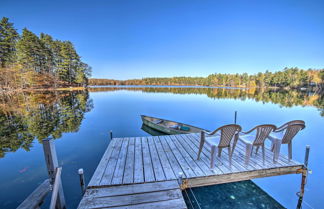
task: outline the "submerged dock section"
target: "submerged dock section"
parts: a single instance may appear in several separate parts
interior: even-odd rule
[[[276,163],[273,162],[273,154],[267,147],[264,159],[261,153],[253,154],[248,165],[245,164],[245,148],[242,143],[238,140],[231,162],[229,160],[227,150],[222,150],[222,156],[216,160],[214,169],[210,169],[210,147],[205,145],[198,161],[197,156],[200,139],[200,134],[186,134],[184,135],[175,135],[144,137],[118,138],[113,138],[103,156],[88,186],[83,198],[79,204],[79,208],[139,208],[143,209],[148,208],[186,208],[181,190],[191,187],[195,187],[225,183],[279,175],[303,173],[305,169],[304,165],[293,160],[289,161],[286,156],[280,155]],[[178,177],[181,172],[181,178]]]

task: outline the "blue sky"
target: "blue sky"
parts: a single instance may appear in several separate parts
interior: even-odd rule
[[[206,76],[212,73],[254,73],[267,70],[274,71],[280,70],[285,67],[316,68],[324,68],[324,1],[282,1],[257,1],[247,0],[243,1],[191,0],[102,0],[81,1],[71,0],[67,1],[59,0],[54,1],[16,0],[1,0],[0,15],[9,17],[19,31],[26,27],[37,34],[41,32],[47,33],[58,39],[72,41],[83,60],[93,68],[93,77],[102,78],[127,79],[132,78],[174,76]]]

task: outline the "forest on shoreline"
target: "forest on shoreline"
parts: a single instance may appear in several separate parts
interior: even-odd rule
[[[13,23],[9,22],[9,18],[3,17],[0,21],[0,90],[25,89],[53,88],[66,87],[75,87],[86,86],[91,73],[91,67],[82,61],[73,44],[69,41],[63,41],[55,39],[50,35],[42,33],[38,36],[26,28],[23,29],[20,35],[14,27]]]
[[[310,87],[323,88],[324,84],[324,69],[311,69],[305,70],[295,67],[293,68],[284,68],[282,71],[272,72],[267,71],[263,73],[260,72],[254,75],[250,75],[246,73],[240,74],[226,74],[218,73],[212,74],[206,77],[170,77],[172,78],[165,77],[149,78],[125,80],[101,79],[97,79],[93,78],[89,79],[89,85],[93,86],[112,85],[157,85],[168,86],[172,85],[177,86],[207,86],[230,87],[246,87],[253,88],[258,87],[262,88],[267,87],[292,88]]]

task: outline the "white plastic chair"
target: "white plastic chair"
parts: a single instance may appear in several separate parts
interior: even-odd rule
[[[222,149],[228,147],[229,161],[231,163],[232,156],[236,143],[238,139],[238,134],[241,130],[241,126],[234,124],[230,124],[220,127],[212,132],[201,131],[201,137],[197,160],[199,160],[201,152],[205,142],[211,146],[211,162],[210,167],[212,168],[214,167],[215,155],[215,149],[218,148],[218,157],[222,157],[221,156]],[[234,141],[232,149],[231,151],[231,143],[234,138]]]
[[[287,144],[288,146],[288,157],[290,161],[292,158],[292,140],[296,135],[299,131],[305,128],[305,122],[301,120],[295,120],[286,123],[281,126],[274,131],[274,132],[270,134],[268,138],[271,140],[272,144],[271,149],[274,153],[274,159],[272,159],[276,162],[279,158],[280,150],[282,144]]]
[[[256,155],[260,146],[262,149],[263,162],[265,159],[265,144],[264,146],[265,141],[269,135],[272,131],[276,130],[276,126],[271,124],[263,124],[265,125],[261,125],[257,126],[246,132],[240,132],[239,137],[240,141],[244,143],[246,147],[245,160],[245,164],[249,164],[250,158],[252,154],[253,148],[255,145],[256,149]],[[255,132],[255,134],[249,134],[253,132]]]

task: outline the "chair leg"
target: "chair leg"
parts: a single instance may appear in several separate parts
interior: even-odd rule
[[[204,144],[204,140],[202,139],[201,138],[198,152],[197,159],[198,161],[200,159],[200,155]]]
[[[245,160],[245,164],[248,165],[249,163],[250,158],[252,150],[252,145],[251,144],[247,144],[246,147]]]
[[[231,147],[229,145],[228,150],[228,155],[231,156],[232,152],[231,151]]]
[[[234,152],[238,139],[238,134],[236,134],[234,139],[232,149],[232,154]]]
[[[218,148],[218,157],[221,157],[222,149],[223,148]]]
[[[288,154],[289,162],[292,158],[292,142],[288,143]]]
[[[274,152],[274,156],[273,161],[276,162],[277,162],[280,154],[281,142],[281,140],[277,140],[273,143],[275,144],[274,147],[275,145]]]
[[[259,145],[258,147],[257,145],[255,154],[257,154],[259,149]]]
[[[231,166],[232,162],[231,164],[232,160],[231,162],[232,158],[232,155],[231,148],[229,145],[228,150],[228,154],[230,166]]]
[[[210,167],[211,169],[214,168],[215,155],[215,151],[216,147],[214,146],[212,146],[211,149],[211,163]]]
[[[265,145],[263,143],[262,147],[262,151],[263,163],[265,162]]]
[[[275,144],[273,140],[271,140],[271,151],[274,152],[275,146]]]

